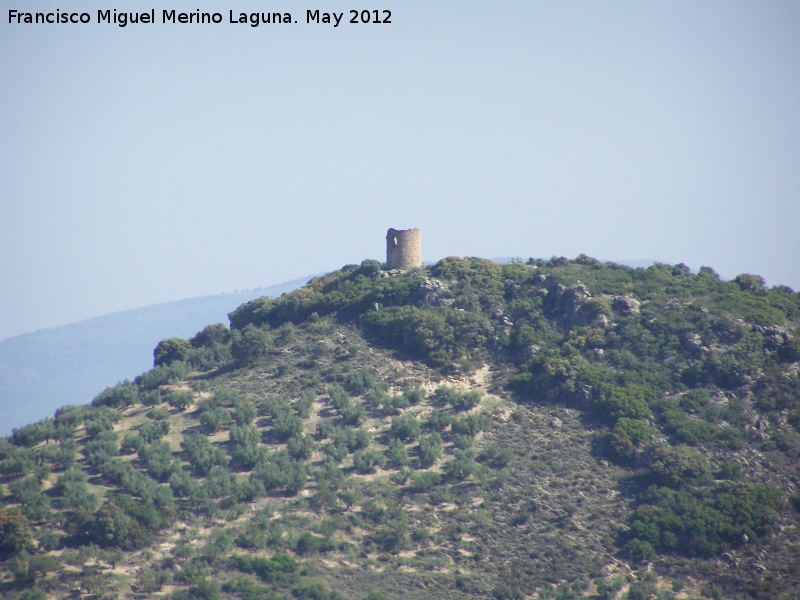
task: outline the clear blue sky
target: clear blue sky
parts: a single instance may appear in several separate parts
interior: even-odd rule
[[[422,227],[426,261],[450,255],[543,257],[584,254],[614,260],[650,258],[697,267],[709,265],[728,278],[747,271],[765,276],[769,284],[800,285],[800,1],[457,1],[385,0],[368,5],[392,9],[391,25],[305,25],[305,9],[347,10],[364,4],[356,2],[154,0],[150,2],[0,0],[0,338],[156,302],[262,286],[383,256],[386,228]],[[141,9],[216,10],[224,14],[222,25],[8,25],[8,10],[95,10]],[[230,10],[291,10],[302,23],[285,27],[226,24]]]

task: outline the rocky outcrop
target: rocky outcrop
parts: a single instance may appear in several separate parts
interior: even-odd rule
[[[447,285],[440,280],[428,277],[424,277],[420,283],[415,295],[414,299],[416,303],[428,303],[437,306],[450,306],[454,303],[454,299]]]
[[[640,311],[640,302],[632,297],[626,296],[616,296],[612,298],[612,308],[616,311],[626,316],[637,315]]]
[[[610,323],[609,317],[605,313],[609,306],[606,298],[593,298],[587,287],[579,282],[575,285],[567,287],[562,284],[556,284],[540,293],[543,297],[545,309],[556,314],[566,327],[583,326],[607,327]]]
[[[760,333],[766,338],[765,343],[765,347],[769,350],[775,350],[789,341],[789,337],[786,331],[777,326],[767,326],[753,325],[753,331]]]

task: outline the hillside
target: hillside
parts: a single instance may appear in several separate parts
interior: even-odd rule
[[[189,339],[169,338],[157,344],[155,368],[99,394],[89,406],[68,406],[0,441],[3,507],[0,513],[0,594],[4,598],[86,597],[169,598],[792,598],[800,587],[798,460],[800,452],[800,296],[784,286],[767,289],[759,276],[743,275],[725,283],[708,267],[693,275],[683,264],[635,269],[581,257],[499,264],[479,259],[447,258],[425,269],[387,273],[376,260],[342,268],[277,299],[259,298],[230,313],[230,326],[210,325]]]
[[[275,297],[297,288],[309,279],[304,278],[265,288],[187,299],[118,312],[75,323],[0,340],[0,435],[9,435],[12,429],[51,415],[59,406],[86,402],[110,383],[133,377],[152,365],[152,349],[163,336],[189,336],[207,324],[224,321],[228,312],[242,303],[261,296]]]

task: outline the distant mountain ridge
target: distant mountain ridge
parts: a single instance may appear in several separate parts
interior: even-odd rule
[[[277,297],[306,283],[309,278],[305,277],[275,285],[239,292],[187,299],[118,312],[59,327],[45,329],[0,341],[0,435],[7,435],[16,427],[50,416],[59,406],[87,403],[106,387],[128,378],[132,378],[152,366],[154,346],[162,339],[173,336],[189,337],[210,323],[222,322],[227,324],[227,314],[244,302],[263,296]]]

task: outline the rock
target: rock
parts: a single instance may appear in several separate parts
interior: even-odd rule
[[[586,385],[581,388],[581,393],[583,397],[584,401],[589,402],[591,401],[593,393],[593,389],[591,385]]]
[[[555,284],[546,291],[542,289],[537,292],[543,299],[543,306],[547,312],[554,313],[565,327],[585,326],[605,328],[611,326],[610,313],[606,302],[611,296],[603,296],[595,299],[584,284],[579,282],[572,286],[567,287],[562,284]]]
[[[699,334],[695,332],[686,332],[680,337],[684,345],[685,346],[690,349],[697,349],[701,348],[702,344],[702,340]]]
[[[635,315],[640,313],[640,302],[633,298],[626,296],[617,296],[612,299],[612,308],[623,315]]]
[[[532,344],[520,350],[520,357],[523,363],[533,358],[541,349],[541,347],[537,344]]]
[[[775,326],[771,327],[761,327],[761,333],[767,338],[765,342],[765,347],[770,350],[775,350],[784,344],[789,341],[788,334],[778,327]],[[758,326],[754,326],[753,328],[755,331]]]
[[[562,425],[562,421],[557,417],[551,417],[549,421],[550,426],[554,428],[560,429]]]
[[[504,292],[506,296],[511,297],[515,294],[521,290],[521,286],[512,280],[508,279],[504,281]]]
[[[447,285],[440,280],[426,277],[420,283],[417,291],[415,300],[421,302],[426,302],[438,306],[450,306],[454,303],[454,299]]]

